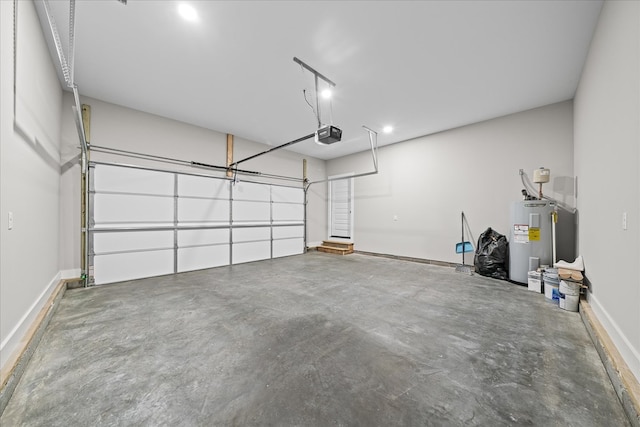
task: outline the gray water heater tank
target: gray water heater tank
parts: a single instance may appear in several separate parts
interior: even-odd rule
[[[529,270],[533,264],[552,265],[552,213],[555,209],[555,203],[547,200],[525,200],[511,203],[511,224],[509,244],[509,276],[510,280],[521,283],[527,283]]]

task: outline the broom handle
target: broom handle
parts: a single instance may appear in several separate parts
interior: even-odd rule
[[[465,264],[464,255],[465,251],[464,230],[464,211],[462,211],[461,214],[461,224],[462,226],[461,233],[462,251],[462,262],[463,266]]]

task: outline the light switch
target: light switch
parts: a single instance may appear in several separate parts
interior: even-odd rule
[[[623,230],[627,230],[627,212],[623,212],[622,215],[622,228]]]
[[[13,228],[13,214],[10,210],[10,212],[8,212],[8,230],[12,230]]]

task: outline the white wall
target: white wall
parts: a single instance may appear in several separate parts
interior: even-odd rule
[[[184,160],[224,166],[226,162],[226,134],[198,127],[89,98],[81,97],[81,102],[91,106],[90,143],[94,146],[101,146]],[[73,166],[63,172],[61,201],[63,210],[69,214],[62,214],[61,231],[63,237],[61,241],[62,268],[67,269],[80,267],[80,191],[80,167],[75,159],[79,153],[77,133],[72,115],[73,96],[65,92],[63,112],[62,147],[63,161]],[[302,155],[287,151],[280,150],[240,164],[239,168],[258,172],[302,178]],[[317,186],[309,192],[308,243],[317,242],[324,238],[326,231],[326,190]],[[91,153],[91,160],[143,165],[160,168],[223,176],[225,172],[213,172],[209,170],[184,167],[95,152]],[[234,142],[234,159],[239,160],[265,150],[268,146],[235,137]],[[312,179],[325,179],[325,161],[308,157],[308,176]],[[271,181],[282,185],[299,186],[300,182],[280,181]],[[248,181],[256,178],[240,175],[238,179]]]
[[[578,179],[579,249],[585,260],[586,276],[590,283],[590,302],[596,314],[636,376],[640,381],[640,276],[638,269],[640,258],[640,173],[640,13],[640,1],[606,1],[603,7],[575,99],[575,168]],[[627,231],[622,228],[622,213],[627,212]]]
[[[16,78],[16,92],[14,93],[13,18],[14,2],[0,1],[0,8],[0,53],[0,90],[2,94],[0,109],[0,219],[0,363],[2,367],[17,348],[36,315],[61,277],[58,259],[58,245],[60,157],[59,152],[61,89],[41,31],[33,3],[29,1],[18,1],[18,23]],[[14,225],[12,230],[8,230],[8,212],[13,212]],[[14,99],[17,107],[14,113]]]
[[[355,198],[354,241],[356,250],[460,263],[461,255],[455,254],[455,243],[461,240],[460,212],[464,211],[473,232],[473,243],[486,228],[491,227],[509,238],[509,208],[512,201],[521,200],[522,185],[518,171],[522,168],[531,178],[534,169],[543,166],[551,169],[552,181],[544,186],[544,193],[573,206],[573,155],[572,102],[568,101],[380,148],[379,153],[379,174],[355,179]],[[328,162],[328,176],[350,172],[365,172],[373,169],[370,153],[361,153]],[[465,261],[472,263],[474,255],[470,252]]]

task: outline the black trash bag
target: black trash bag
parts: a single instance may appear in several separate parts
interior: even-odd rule
[[[507,237],[489,228],[480,235],[476,249],[474,260],[475,268],[475,272],[484,276],[490,277],[503,280],[508,280],[508,257],[509,253]]]

